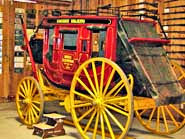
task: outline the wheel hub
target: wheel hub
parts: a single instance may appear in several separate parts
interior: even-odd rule
[[[29,104],[31,103],[31,99],[30,98],[26,98],[24,101],[24,103]]]
[[[94,105],[95,105],[100,108],[102,108],[104,103],[103,100],[103,98],[101,97],[97,97],[94,103]]]

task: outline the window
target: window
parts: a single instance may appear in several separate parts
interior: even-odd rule
[[[66,33],[68,32],[64,33],[63,32],[64,42],[64,49],[67,50],[76,50],[76,49],[77,45],[76,47],[77,37],[77,32],[72,32]]]
[[[96,32],[94,33],[93,31],[92,36],[92,57],[104,57],[105,49],[105,43],[106,35],[106,31],[98,31],[100,32]]]
[[[52,61],[53,47],[54,31],[54,30],[52,27],[51,30],[50,28],[48,32],[49,34],[49,49],[47,54],[46,55],[47,59],[51,62]]]
[[[54,31],[53,27],[52,29],[49,29],[49,46],[53,45],[54,32]]]

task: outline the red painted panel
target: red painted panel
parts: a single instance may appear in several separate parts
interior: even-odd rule
[[[148,38],[133,38],[129,39],[130,44],[131,43],[136,42],[146,42],[157,43],[166,44],[170,42],[169,40],[162,39]]]
[[[48,18],[45,18],[43,25],[47,26],[49,25],[53,25],[55,26],[54,30],[54,34],[53,37],[55,38],[53,44],[52,59],[50,62],[47,56],[49,52],[49,44],[48,42],[49,38],[47,28],[46,31],[44,40],[43,59],[44,70],[48,78],[53,82],[57,84],[64,85],[70,87],[71,81],[75,72],[79,66],[81,64],[85,61],[91,58],[92,50],[92,40],[91,31],[87,29],[87,26],[95,26],[100,27],[104,26],[107,27],[107,30],[105,42],[105,57],[110,59],[114,61],[116,60],[116,47],[117,25],[117,17],[109,17],[89,16],[64,16],[60,17],[53,17],[49,19],[93,19],[91,20],[85,20],[89,22],[90,23],[83,23],[85,24],[78,23],[52,24],[48,24],[47,21]],[[76,50],[66,50],[63,48],[63,44],[64,40],[62,36],[59,32],[61,30],[65,30],[77,30],[78,32],[77,40],[76,45],[77,46]],[[85,52],[83,49],[83,41],[86,41],[87,44]],[[97,70],[98,76],[101,71],[101,67],[97,67]],[[93,73],[91,69],[89,69],[90,76],[94,74]],[[109,73],[109,68],[106,68],[106,73]],[[102,22],[98,23],[100,20]],[[110,21],[110,24],[106,24],[109,23]]]

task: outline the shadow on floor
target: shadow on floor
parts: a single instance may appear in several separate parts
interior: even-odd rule
[[[77,139],[81,139],[81,137],[80,137],[75,133],[69,133],[68,135],[73,137]]]
[[[168,139],[173,139],[175,138],[167,135],[160,135],[154,134],[150,132],[139,129],[135,128],[131,128],[130,131],[135,133],[138,134],[145,134],[154,136],[160,138],[158,137],[162,137]],[[129,134],[129,136],[132,136],[132,134]]]

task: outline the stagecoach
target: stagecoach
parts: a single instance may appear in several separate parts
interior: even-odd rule
[[[42,117],[45,102],[59,100],[59,105],[64,107],[66,111],[70,113],[74,124],[83,138],[124,138],[127,134],[133,120],[134,113],[143,126],[153,133],[163,135],[173,133],[182,128],[185,122],[185,114],[183,110],[183,104],[185,101],[185,96],[182,81],[185,77],[184,70],[177,64],[170,62],[163,47],[169,40],[160,38],[160,36],[156,31],[157,22],[153,20],[113,16],[85,15],[63,15],[57,16],[45,17],[40,26],[44,31],[43,38],[38,38],[36,32],[28,41],[25,25],[22,20],[23,29],[26,45],[23,49],[28,52],[32,65],[33,72],[31,76],[24,77],[19,83],[16,96],[16,103],[19,116],[23,123],[29,126],[39,122]]]

